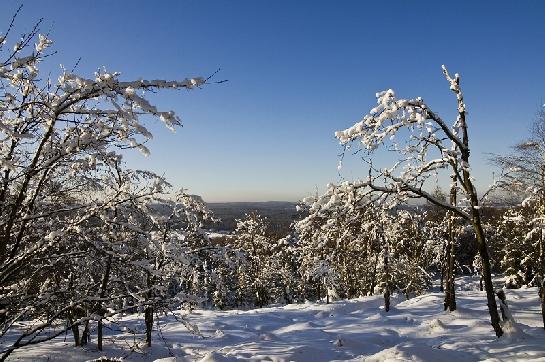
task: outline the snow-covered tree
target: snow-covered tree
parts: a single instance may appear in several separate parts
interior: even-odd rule
[[[530,131],[530,136],[525,140],[515,145],[511,154],[493,157],[493,161],[502,169],[504,176],[499,188],[511,195],[518,195],[522,200],[520,209],[511,211],[506,216],[503,224],[505,233],[511,233],[506,227],[514,227],[516,235],[512,235],[508,242],[502,262],[510,277],[510,284],[517,285],[524,280],[526,284],[530,278],[533,284],[539,285],[541,290],[545,284],[545,145],[545,109],[541,108],[538,112]],[[543,319],[545,328],[545,298],[542,298]],[[512,262],[515,257],[520,257],[523,262],[519,265]],[[521,241],[515,245],[515,240]]]
[[[395,289],[403,292],[408,299],[411,295],[420,294],[427,290],[431,284],[431,268],[436,259],[435,253],[438,251],[435,243],[430,242],[426,219],[426,213],[415,210],[401,210],[396,213],[395,230],[397,231],[395,236],[396,240],[393,258],[396,265],[394,269],[394,277]]]
[[[267,261],[267,268],[271,277],[272,284],[269,287],[272,301],[279,303],[292,303],[300,299],[301,291],[301,277],[299,273],[299,249],[297,243],[297,239],[290,235],[288,235],[272,242],[271,253]]]
[[[372,200],[360,189],[349,183],[338,185],[330,185],[324,195],[305,199],[307,216],[294,225],[299,241],[303,260],[301,268],[305,276],[315,276],[318,270],[323,275],[327,275],[328,287],[334,286],[339,295],[351,296],[372,294],[376,292],[383,293],[385,298],[385,309],[389,310],[390,296],[393,292],[401,292],[408,296],[421,293],[429,286],[430,276],[428,271],[434,260],[435,248],[428,241],[427,229],[425,225],[425,214],[416,212],[412,213],[387,207],[376,200]],[[323,277],[313,278],[322,284]]]
[[[422,198],[471,223],[476,236],[478,250],[482,260],[484,281],[491,323],[497,336],[500,337],[503,333],[500,323],[491,275],[488,247],[482,224],[478,194],[473,184],[469,160],[470,152],[466,114],[466,107],[460,84],[460,77],[457,73],[452,77],[443,65],[443,73],[456,97],[458,116],[452,127],[447,123],[420,98],[408,99],[398,99],[392,89],[377,94],[378,105],[370,111],[368,115],[348,129],[336,132],[336,136],[346,148],[356,141],[369,155],[369,174],[368,179],[353,183],[355,187],[366,189],[369,194],[377,193],[385,200],[395,205],[413,198]],[[426,190],[429,180],[433,180],[441,170],[447,171],[452,178],[451,190],[456,196],[447,202],[437,198]],[[370,157],[376,149],[382,147],[397,152],[399,158],[392,166],[377,168]]]
[[[374,266],[369,264],[367,258],[370,254],[370,246],[362,232],[362,217],[365,211],[357,207],[358,199],[352,198],[352,204],[346,205],[342,202],[329,202],[328,197],[332,195],[332,187],[327,193],[319,197],[306,198],[298,208],[306,210],[306,215],[294,224],[299,246],[301,262],[301,274],[305,277],[306,285],[314,291],[309,294],[316,294],[316,298],[321,298],[322,291],[335,289],[337,296],[350,298],[370,292],[366,287],[366,282],[373,278]],[[315,270],[326,271],[323,267],[327,265],[327,274],[336,277],[327,279],[329,284],[326,288],[323,288],[324,279],[316,275]]]
[[[270,266],[267,262],[271,255],[272,245],[272,241],[267,234],[267,226],[266,219],[254,212],[245,215],[245,218],[237,220],[237,225],[235,230],[232,235],[234,247],[241,251],[245,254],[247,263],[240,271],[241,277],[240,292],[245,294],[240,296],[241,302],[249,302],[254,305],[262,307],[269,302],[270,296],[268,286],[271,282],[272,276]]]
[[[2,170],[0,181],[0,320],[2,336],[22,319],[34,319],[39,322],[28,327],[2,355],[3,360],[15,349],[47,340],[63,332],[64,319],[69,318],[68,328],[74,329],[92,319],[101,319],[112,312],[104,312],[103,304],[124,298],[121,294],[112,295],[110,285],[120,283],[113,277],[114,270],[125,257],[130,243],[137,244],[150,236],[136,223],[138,205],[161,193],[165,180],[148,172],[123,170],[122,155],[127,149],[136,149],[146,155],[150,152],[144,144],[153,136],[145,125],[158,120],[171,130],[182,122],[173,111],[158,109],[146,99],[145,93],[150,91],[192,89],[206,84],[205,78],[194,78],[178,81],[156,80],[123,80],[120,73],[100,69],[93,77],[78,76],[74,70],[62,68],[58,79],[53,79],[40,72],[40,66],[52,54],[50,38],[39,33],[39,23],[18,40],[11,41],[12,25],[0,39],[0,132],[0,166]],[[115,270],[119,276],[125,270]],[[123,238],[131,234],[135,239]]]
[[[528,220],[528,215],[523,216],[523,211],[511,209],[506,211],[499,228],[501,239],[500,264],[506,276],[505,286],[508,288],[518,288],[523,285],[531,285],[534,280],[532,272],[537,265],[532,265],[533,257],[537,254],[533,244],[531,220]]]

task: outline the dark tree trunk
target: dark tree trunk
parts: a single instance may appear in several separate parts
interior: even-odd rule
[[[447,214],[448,220],[448,233],[447,256],[447,274],[446,276],[447,280],[445,294],[444,310],[452,311],[456,310],[455,283],[454,267],[455,263],[455,243],[456,239],[455,220],[456,222],[455,216],[450,210]],[[457,203],[457,177],[454,171],[451,176],[450,204],[455,207]]]
[[[370,291],[369,295],[373,295],[376,285],[377,263],[378,265],[378,254],[375,255],[375,259],[372,276],[371,278]]]
[[[80,342],[81,342],[80,338],[79,327],[78,325],[74,325],[74,321],[70,318],[69,319],[70,327],[72,331],[74,340],[74,345],[76,346],[80,346]]]
[[[80,345],[83,346],[87,345],[90,340],[89,325],[89,321],[86,321],[84,325],[84,329],[82,334],[81,339]]]
[[[389,312],[390,308],[390,285],[389,264],[389,255],[388,257],[389,249],[387,243],[386,243],[385,247],[384,260],[383,258],[384,264],[384,279],[385,277],[384,284],[385,284],[384,289],[384,300],[385,312]]]
[[[99,319],[97,327],[97,347],[99,351],[102,351],[103,349],[103,326],[102,319]]]
[[[102,319],[104,312],[102,306],[102,302],[99,302],[97,306],[98,311],[97,311],[101,318],[99,319],[97,329],[97,346],[98,350],[102,351],[103,345],[103,324]],[[104,298],[106,294],[106,289],[109,279],[111,267],[112,260],[112,256],[110,255],[107,262],[106,269],[103,276],[100,293],[100,298]]]
[[[450,87],[456,93],[458,104],[458,122],[462,131],[462,138],[463,148],[459,149],[461,154],[462,166],[462,175],[463,187],[467,195],[471,205],[471,213],[470,218],[476,237],[479,254],[482,260],[482,271],[487,299],[487,304],[490,316],[492,326],[497,337],[501,337],[503,333],[500,322],[491,275],[491,268],[488,249],[484,232],[482,226],[481,217],[479,209],[479,200],[477,196],[476,190],[472,182],[468,167],[470,154],[468,132],[466,118],[465,106],[462,93],[458,87]],[[448,74],[445,69],[445,74],[449,80],[452,80]],[[459,77],[457,77],[456,81],[459,86]]]
[[[452,230],[449,230],[449,239],[447,246],[446,270],[445,281],[445,289],[444,310],[448,310],[453,311],[456,309],[456,305],[454,291],[454,253],[452,234]],[[449,221],[449,229],[451,228],[451,221]]]
[[[440,281],[439,291],[442,292],[444,292],[444,266],[441,266]]]
[[[456,310],[455,282],[454,266],[455,260],[455,248],[454,235],[450,235],[448,259],[447,274],[447,280],[445,294],[445,299],[444,310],[448,309],[450,311]]]
[[[541,287],[541,307],[543,323],[543,327],[545,330],[545,280],[543,280]]]
[[[445,277],[446,271],[448,264],[448,237],[443,244],[442,257],[441,261],[440,274],[440,292],[444,292],[445,290],[446,279]]]
[[[492,325],[497,337],[501,337],[503,333],[500,323],[494,291],[491,275],[491,269],[487,245],[485,241],[484,235],[479,217],[478,222],[474,222],[474,228],[476,229],[479,252],[482,259],[483,278],[487,297],[487,303]]]
[[[500,301],[500,307],[502,319],[504,322],[511,318],[509,318],[509,315],[508,307],[507,305],[505,292],[504,291],[500,289],[496,294],[498,297]]]
[[[146,343],[148,347],[151,347],[152,343],[152,338],[153,318],[153,307],[151,306],[147,306],[145,310],[145,316],[146,336]]]

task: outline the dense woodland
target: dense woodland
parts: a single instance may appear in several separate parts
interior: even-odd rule
[[[505,287],[543,286],[545,269],[545,112],[539,111],[527,139],[514,146],[512,154],[491,157],[502,174],[489,191],[477,193],[469,164],[471,120],[466,120],[466,111],[459,74],[451,76],[444,66],[445,87],[451,87],[458,116],[454,122],[443,120],[421,98],[399,99],[391,89],[377,94],[377,106],[351,128],[335,133],[345,152],[361,151],[368,177],[359,181],[328,185],[327,192],[300,201],[297,218],[286,235],[278,235],[277,229],[256,212],[237,220],[235,230],[223,239],[211,239],[205,225],[213,224],[215,219],[202,200],[183,190],[175,191],[166,178],[147,171],[127,168],[122,156],[127,152],[149,152],[145,144],[152,136],[145,125],[159,121],[169,128],[180,126],[180,120],[172,111],[157,109],[146,97],[147,92],[187,90],[203,92],[218,80],[199,77],[180,80],[122,80],[120,74],[101,69],[90,79],[77,74],[77,67],[64,69],[54,78],[40,72],[40,65],[54,54],[53,41],[40,33],[40,22],[21,38],[13,34],[13,22],[0,38],[0,258],[0,340],[22,322],[29,322],[14,343],[2,347],[2,361],[15,350],[70,332],[76,346],[86,345],[92,332],[102,349],[103,321],[110,321],[128,313],[142,313],[147,328],[146,343],[152,345],[152,332],[157,316],[182,308],[254,308],[273,304],[331,300],[381,294],[388,312],[391,294],[400,293],[409,299],[430,289],[437,279],[445,294],[444,309],[456,310],[455,274],[474,274],[480,277],[495,334],[501,338],[503,322],[499,314],[506,306],[491,279],[491,273],[502,273],[509,277]],[[373,153],[388,150],[400,156],[394,165],[373,164]],[[438,174],[447,174],[451,186],[437,187]]]

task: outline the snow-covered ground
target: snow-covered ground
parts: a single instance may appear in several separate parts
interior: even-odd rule
[[[60,337],[51,343],[38,345],[13,354],[10,360],[54,361],[83,361],[103,356],[122,357],[130,361],[144,361],[173,356],[169,361],[308,361],[312,362],[342,360],[365,361],[478,361],[545,360],[545,331],[542,327],[539,299],[535,288],[506,290],[508,303],[517,322],[515,326],[505,326],[505,336],[500,339],[495,338],[488,319],[484,292],[472,290],[460,290],[457,294],[458,310],[451,313],[442,311],[442,293],[429,293],[409,300],[397,299],[390,313],[383,313],[381,296],[367,297],[328,304],[309,303],[280,306],[245,311],[237,310],[226,311],[196,310],[185,318],[200,330],[202,337],[189,333],[187,328],[171,316],[160,319],[161,332],[154,335],[154,347],[148,350],[142,346],[142,335],[121,331],[127,327],[143,331],[143,317],[127,317],[118,325],[111,325],[104,351],[99,353],[93,343],[85,350],[72,346],[71,336]],[[461,289],[469,289],[470,284],[460,281]]]

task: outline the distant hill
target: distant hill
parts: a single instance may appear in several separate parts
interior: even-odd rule
[[[244,215],[253,212],[255,212],[267,218],[271,226],[270,232],[279,235],[284,235],[288,233],[291,224],[295,219],[297,215],[296,208],[296,203],[292,202],[278,201],[271,201],[267,202],[235,202],[207,203],[207,205],[214,215],[223,221],[219,224],[208,224],[206,228],[223,231],[233,231],[236,227],[236,219],[244,218]]]

